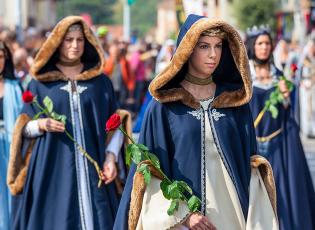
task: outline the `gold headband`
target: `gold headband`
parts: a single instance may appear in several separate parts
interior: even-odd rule
[[[209,29],[202,32],[201,35],[202,36],[218,37],[222,39],[225,39],[226,37],[226,33],[219,28],[212,28],[214,29]]]

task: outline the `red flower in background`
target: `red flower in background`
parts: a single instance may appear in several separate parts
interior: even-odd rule
[[[33,102],[34,98],[34,96],[31,91],[28,90],[24,92],[22,96],[22,99],[24,103],[29,103]]]
[[[290,67],[291,70],[294,74],[298,68],[296,64],[294,63],[292,63]]]
[[[119,115],[115,113],[115,114],[112,115],[106,123],[106,132],[112,131],[117,129],[121,124],[120,116]]]

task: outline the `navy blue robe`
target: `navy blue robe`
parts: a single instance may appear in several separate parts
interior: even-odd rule
[[[195,110],[179,102],[175,102],[162,104],[153,99],[147,110],[140,135],[139,143],[142,143],[148,146],[149,150],[157,155],[161,163],[161,167],[168,177],[175,180],[183,180],[189,184],[197,196],[201,197],[201,121],[188,113]],[[248,104],[238,107],[222,109],[216,109],[216,111],[226,115],[215,121],[212,127],[216,134],[214,137],[216,144],[218,150],[237,191],[245,218],[246,218],[248,210],[248,203],[249,193],[248,189],[250,180],[250,156],[256,153],[256,143],[252,117],[250,111]],[[134,164],[130,171],[115,222],[114,229],[121,230],[128,229],[128,214],[130,203],[130,197],[135,169]],[[220,92],[219,88],[216,93]]]
[[[13,225],[12,229],[30,229],[34,230],[49,229],[67,230],[81,228],[76,170],[74,144],[64,133],[54,133],[46,132],[41,136],[36,138],[31,157],[24,189],[22,194],[14,197],[13,206]],[[103,75],[84,81],[78,81],[78,86],[83,87],[87,87],[80,95],[80,102],[82,113],[83,132],[86,150],[98,163],[102,169],[105,158],[105,141],[106,137],[105,128],[105,124],[107,120],[116,110],[116,105],[113,88],[109,79]],[[93,165],[88,162],[91,197],[92,203],[94,229],[112,230],[118,203],[115,188],[113,183],[97,188],[98,178],[97,173]],[[41,102],[45,96],[49,96],[52,100],[54,104],[54,109],[57,113],[67,115],[67,120],[66,128],[72,135],[71,115],[69,95],[65,90],[60,89],[69,83],[65,81],[57,81],[45,83],[33,80],[30,84],[29,90],[37,96],[39,102]],[[24,106],[22,113],[25,113],[32,118],[38,111],[35,107],[28,104]]]
[[[285,108],[282,104],[277,106],[279,113],[277,118],[273,119],[270,112],[266,112],[256,130],[257,137],[263,137],[267,136],[281,128],[282,132],[268,142],[259,143],[259,152],[262,156],[266,157],[271,164],[273,171],[276,184],[277,196],[277,202],[278,216],[280,224],[280,229],[290,230],[301,229],[315,229],[315,194],[310,174],[299,135],[299,129],[296,123],[291,107]],[[251,99],[250,106],[255,119],[264,106],[265,101],[269,99],[270,94],[274,91],[275,88],[265,89],[254,87],[252,101]]]

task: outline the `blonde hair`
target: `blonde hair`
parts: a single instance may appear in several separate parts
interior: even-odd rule
[[[202,36],[218,37],[222,39],[225,39],[226,37],[226,31],[225,33],[222,29],[218,28],[211,28],[213,29],[208,29],[202,32],[201,35]]]

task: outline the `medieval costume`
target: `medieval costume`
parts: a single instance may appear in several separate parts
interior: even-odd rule
[[[17,80],[14,76],[14,72],[12,58],[11,54],[9,50],[4,43],[0,41],[0,58],[4,58],[4,68],[1,70],[0,68],[0,81],[3,81],[4,86],[3,89],[4,90],[3,97],[0,98],[0,204],[0,229],[3,230],[9,229],[11,202],[11,196],[8,189],[6,182],[8,161],[9,159],[9,150],[12,138],[12,134],[14,126],[15,121],[20,112],[22,108],[22,89]]]
[[[277,206],[280,229],[315,229],[315,195],[313,186],[299,134],[299,129],[296,123],[290,102],[290,96],[282,103],[277,105],[278,115],[275,119],[270,112],[265,112],[261,120],[256,127],[256,133],[259,153],[268,159],[272,167],[276,184],[277,196]],[[255,53],[255,48],[256,41],[259,37],[264,35],[269,37],[270,45],[272,40],[268,31],[264,30],[259,30],[256,34],[252,34],[248,40],[248,47],[249,51],[251,75],[253,80],[253,94],[250,106],[254,118],[257,118],[264,107],[266,102],[279,83],[279,79],[282,74],[273,64],[271,52],[266,60],[262,60],[257,57]],[[269,69],[270,82],[261,82],[260,77],[255,68],[262,68],[265,64]]]
[[[37,107],[32,104],[26,104],[17,120],[13,136],[13,141],[10,152],[10,159],[8,173],[8,182],[11,192],[15,195],[13,203],[14,218],[12,222],[13,229],[56,229],[60,230],[73,229],[112,229],[118,203],[114,183],[98,187],[98,175],[94,167],[82,154],[73,142],[67,137],[65,133],[47,132],[37,135],[26,135],[24,129],[39,111]],[[105,129],[106,120],[116,111],[116,104],[113,87],[109,79],[102,74],[102,69],[104,61],[103,51],[93,33],[86,24],[81,17],[69,16],[58,23],[36,56],[31,72],[35,79],[30,82],[29,89],[36,96],[39,103],[48,95],[53,102],[53,108],[56,113],[66,115],[67,119],[65,127],[74,138],[91,156],[101,166],[105,159],[106,136]],[[78,27],[84,36],[84,50],[80,60],[83,65],[83,69],[79,75],[75,76],[75,80],[71,80],[56,67],[59,60],[59,48],[62,43],[67,32],[73,25]]]
[[[195,193],[201,200],[201,213],[209,219],[218,229],[250,229],[277,229],[277,220],[275,214],[275,206],[276,198],[272,173],[269,163],[263,158],[256,155],[256,144],[254,127],[248,103],[251,97],[251,84],[247,56],[241,38],[234,28],[222,21],[211,20],[195,15],[190,15],[182,27],[178,38],[176,51],[170,63],[152,82],[149,89],[154,98],[148,108],[140,134],[139,142],[147,146],[151,152],[156,154],[160,161],[162,170],[170,179],[186,181]],[[184,228],[183,223],[190,214],[186,206],[181,204],[173,216],[168,216],[166,210],[171,202],[163,197],[159,184],[159,176],[153,178],[149,186],[145,186],[142,175],[136,171],[135,164],[130,171],[113,229],[171,229]],[[216,90],[214,98],[198,101],[185,89],[179,84],[184,80],[187,70],[187,62],[197,44],[199,38],[204,31],[213,29],[225,32],[226,37],[223,41],[222,55],[219,64],[213,74],[213,80],[216,85]]]

